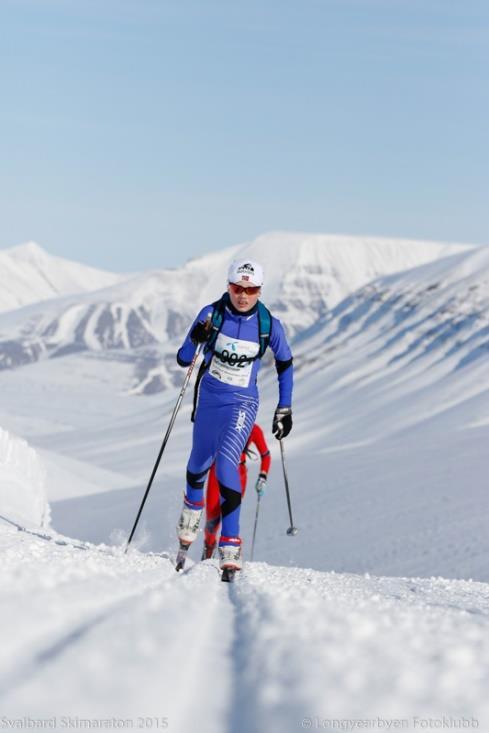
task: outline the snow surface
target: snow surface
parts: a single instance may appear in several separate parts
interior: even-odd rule
[[[489,592],[486,584],[442,579],[376,578],[270,566],[264,563],[249,563],[233,587],[220,582],[215,560],[197,564],[178,576],[168,558],[131,551],[127,556],[111,548],[60,544],[57,536],[43,538],[6,527],[0,531],[1,576],[0,591],[2,613],[0,683],[3,716],[57,719],[57,730],[63,730],[63,718],[132,720],[136,729],[139,718],[166,718],[169,730],[210,732],[293,731],[304,729],[308,720],[402,720],[404,730],[417,730],[425,720],[477,721],[479,731],[489,726],[489,704],[486,693],[489,668]]]

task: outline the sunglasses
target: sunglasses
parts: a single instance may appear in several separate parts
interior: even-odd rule
[[[234,294],[238,295],[244,293],[248,295],[255,295],[259,293],[261,288],[260,286],[249,286],[245,287],[238,285],[234,283],[229,283],[230,286]]]

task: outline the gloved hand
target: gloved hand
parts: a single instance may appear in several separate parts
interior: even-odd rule
[[[292,411],[290,407],[277,407],[274,415],[272,427],[272,431],[276,438],[276,439],[280,440],[288,435],[292,428]]]
[[[208,322],[203,322],[199,321],[194,327],[191,332],[190,335],[191,340],[196,344],[201,343],[205,343],[209,336]]]
[[[260,498],[264,495],[267,483],[267,474],[263,473],[260,473],[258,478],[256,482],[255,489],[257,493]]]

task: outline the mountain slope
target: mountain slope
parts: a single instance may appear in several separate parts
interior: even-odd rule
[[[84,292],[108,287],[125,279],[123,276],[103,271],[58,257],[49,254],[33,241],[28,243],[0,251],[0,312],[13,310],[29,304],[46,300],[73,293]]]
[[[394,275],[376,280],[352,294],[338,305],[308,339],[307,332],[295,351],[302,375],[312,375],[320,368],[323,390],[333,400],[356,399],[354,418],[357,432],[368,430],[369,439],[392,430],[390,418],[395,409],[398,431],[443,413],[448,420],[448,414],[456,405],[488,392],[489,385],[489,249],[480,248]],[[315,377],[310,377],[311,400],[315,395]],[[345,409],[344,427],[349,417]],[[383,412],[389,426],[384,427]],[[365,405],[365,419],[361,414]]]

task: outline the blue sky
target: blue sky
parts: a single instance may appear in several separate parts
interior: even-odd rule
[[[0,248],[33,239],[53,253],[119,271],[178,265],[190,257],[278,229],[413,237],[489,243],[489,7],[487,1],[429,0],[157,0],[2,0],[0,7],[1,90]]]

